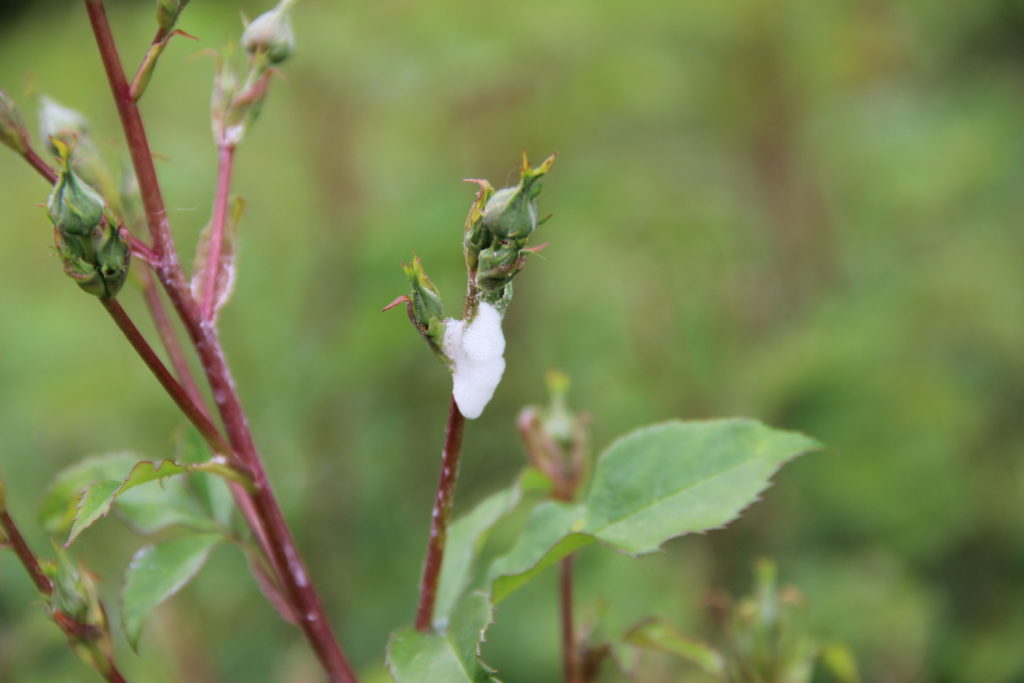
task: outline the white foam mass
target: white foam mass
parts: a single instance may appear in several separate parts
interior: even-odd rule
[[[491,304],[480,303],[476,316],[467,324],[462,320],[447,319],[443,340],[443,351],[452,362],[453,384],[453,395],[461,413],[468,419],[474,419],[480,416],[492,397],[501,379],[505,366],[504,357],[505,341],[501,328],[501,315]]]

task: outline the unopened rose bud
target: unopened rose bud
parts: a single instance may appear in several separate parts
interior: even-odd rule
[[[290,6],[293,0],[282,0],[275,8],[260,15],[246,26],[242,36],[241,43],[243,47],[252,56],[265,55],[271,64],[281,63],[289,57],[294,47],[295,41],[289,13]]]
[[[107,222],[104,230],[97,239],[96,251],[98,272],[103,282],[104,290],[103,296],[114,298],[123,286],[127,276],[130,259],[130,248],[117,227]]]
[[[496,245],[483,250],[479,252],[476,276],[476,282],[478,287],[485,292],[495,292],[503,289],[522,268],[525,260],[518,245],[506,242],[501,242]]]
[[[120,290],[126,278],[131,250],[111,218],[105,218],[103,197],[78,177],[71,167],[70,150],[61,140],[55,139],[54,143],[62,162],[62,169],[47,204],[49,216],[54,225],[56,246],[63,263],[64,271],[85,291],[95,296],[114,297]]]
[[[426,327],[432,319],[442,319],[446,316],[442,299],[436,287],[425,273],[421,261],[418,256],[414,256],[412,264],[408,265],[403,264],[403,270],[409,280],[412,291],[411,296],[413,309],[417,324]]]
[[[77,138],[87,135],[88,131],[88,121],[82,114],[70,108],[63,106],[48,96],[44,96],[40,98],[39,121],[41,138],[45,141],[51,141],[51,150],[56,153],[57,149],[52,145],[52,140],[59,140],[70,146],[74,144]]]
[[[425,272],[418,256],[416,256],[411,264],[402,264],[403,270],[409,280],[411,290],[410,295],[397,298],[389,308],[405,301],[410,320],[428,343],[434,353],[443,364],[449,366],[451,361],[445,354],[442,347],[447,323],[444,306],[440,294]]]
[[[535,169],[529,167],[524,153],[520,182],[515,186],[500,189],[491,196],[483,210],[483,225],[499,239],[526,239],[538,226],[538,214],[536,199],[541,190],[539,179],[549,171],[554,161],[554,156],[548,158],[545,162]]]
[[[60,138],[51,139],[62,159],[63,166],[58,179],[49,197],[47,205],[49,216],[54,225],[62,234],[85,237],[90,236],[102,218],[104,202],[101,196],[91,187],[79,178],[71,168],[70,151]]]
[[[5,90],[0,89],[0,142],[9,147],[19,154],[24,154],[27,150],[25,130],[18,110],[13,100]]]

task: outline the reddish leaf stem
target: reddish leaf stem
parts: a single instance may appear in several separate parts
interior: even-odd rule
[[[102,0],[85,0],[90,21],[126,138],[139,185],[140,193],[146,213],[147,224],[151,233],[154,252],[166,263],[177,263],[164,204],[140,114],[133,98],[120,61]]]
[[[251,470],[256,487],[251,499],[266,537],[270,560],[299,619],[299,624],[332,682],[347,683],[356,681],[355,675],[337,643],[317,594],[309,578],[270,486],[258,454],[215,328],[212,323],[204,322],[188,288],[175,251],[167,220],[166,212],[142,120],[126,79],[107,19],[102,0],[84,0],[130,150],[155,251],[160,258],[155,270],[173,306],[181,318],[198,354],[235,455]]]
[[[41,175],[52,185],[56,183],[58,178],[57,172],[48,164],[30,147],[26,146],[26,150],[22,156]]]
[[[216,303],[217,282],[219,275],[223,236],[227,216],[230,187],[234,156],[234,145],[222,144],[218,146],[218,171],[217,186],[210,229],[210,239],[205,266],[206,270],[202,297],[201,316],[204,321],[213,320]]]
[[[578,646],[576,641],[573,614],[573,556],[569,555],[560,562],[560,579],[559,583],[561,616],[561,623],[563,658],[563,674],[565,683],[582,683],[582,663]]]
[[[37,559],[25,541],[6,509],[0,509],[0,527],[10,546],[29,575],[39,592],[49,597],[54,591],[52,582],[44,573]]]
[[[442,565],[448,527],[452,512],[465,420],[459,409],[453,396],[450,402],[450,408],[442,457],[442,466],[433,508],[428,549],[421,585],[419,603],[415,625],[416,629],[422,632],[430,632],[432,628],[432,620],[437,591]]]

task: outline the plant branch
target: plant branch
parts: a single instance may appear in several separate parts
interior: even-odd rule
[[[442,458],[442,465],[432,515],[428,550],[421,584],[419,604],[415,624],[416,629],[422,632],[430,632],[432,628],[432,620],[438,585],[443,561],[443,557],[453,505],[465,420],[459,409],[453,396],[451,400]]]
[[[217,186],[210,229],[210,238],[205,265],[206,270],[201,302],[201,316],[203,320],[213,320],[216,303],[216,292],[220,266],[223,237],[227,216],[230,187],[234,156],[234,146],[229,144],[219,144],[218,149],[218,171]]]
[[[99,300],[111,317],[142,359],[154,374],[159,382],[189,420],[197,429],[215,453],[230,457],[234,452],[228,443],[208,418],[205,413],[192,399],[187,392],[170,373],[116,299],[104,297]]]
[[[141,274],[143,282],[143,295],[171,364],[174,369],[179,381],[195,405],[206,414],[202,395],[190,369],[156,286],[149,270],[143,270]]]
[[[27,144],[23,157],[30,165],[52,185],[56,183],[58,178],[57,172],[48,164],[30,147]]]
[[[54,589],[51,581],[43,571],[36,557],[27,544],[5,507],[0,507],[0,528],[8,543],[29,575],[39,592],[46,596],[52,595]]]
[[[125,77],[105,12],[102,0],[85,0],[90,21],[111,87],[130,151],[155,251],[160,259],[154,270],[181,319],[198,354],[234,453],[252,473],[256,488],[250,499],[258,519],[256,524],[249,518],[256,534],[266,533],[265,549],[303,631],[332,682],[347,683],[356,681],[355,675],[337,643],[318,596],[301,560],[296,546],[271,489],[257,451],[215,328],[212,324],[202,320],[178,262],[167,220],[166,212],[142,120]]]
[[[27,544],[6,508],[4,484],[0,479],[0,534],[16,555],[40,593],[47,598],[51,598],[55,591],[53,582],[43,570],[38,559]],[[81,623],[69,615],[54,609],[51,614],[54,621],[68,637],[72,644],[81,639],[83,635],[95,631],[96,627]],[[127,683],[109,654],[105,656],[106,661],[104,666],[98,667],[99,671],[109,683]]]
[[[164,263],[177,262],[160,188],[140,113],[133,98],[121,64],[102,0],[84,0],[88,14],[126,138],[138,182],[155,253]]]
[[[582,663],[578,646],[576,641],[573,616],[573,556],[569,555],[560,561],[560,579],[559,584],[560,598],[563,659],[563,674],[565,683],[582,683]]]

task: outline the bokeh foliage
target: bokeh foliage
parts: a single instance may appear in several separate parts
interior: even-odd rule
[[[543,236],[552,245],[522,274],[508,319],[508,374],[486,414],[469,426],[457,513],[507,483],[523,463],[512,419],[521,405],[543,399],[543,371],[560,366],[573,377],[573,404],[592,413],[595,447],[635,425],[666,418],[746,415],[813,435],[835,450],[793,463],[747,517],[723,532],[673,542],[667,552],[638,562],[585,550],[577,563],[579,595],[608,633],[619,633],[651,611],[697,633],[712,589],[744,592],[754,556],[773,555],[784,580],[802,588],[816,636],[848,642],[869,681],[1020,681],[1024,675],[1024,421],[1023,231],[1024,4],[1017,0],[958,3],[835,0],[434,2],[305,0],[295,11],[297,52],[240,153],[235,189],[246,197],[235,298],[222,315],[224,338],[269,471],[356,667],[379,680],[388,630],[412,619],[450,382],[401,315],[378,310],[406,288],[399,264],[416,250],[446,298],[462,293],[461,227],[474,190],[459,178],[511,179],[520,148],[560,155],[540,208],[555,213]],[[171,456],[178,420],[172,407],[93,301],[68,284],[50,247],[43,182],[10,153],[0,155],[3,315],[0,319],[0,466],[11,508],[38,550],[49,543],[33,519],[53,474],[86,454],[131,449],[153,460]],[[141,640],[143,659],[117,643],[127,676],[144,681],[318,680],[304,643],[261,599],[240,557],[220,548],[197,582],[160,611]],[[238,38],[238,4],[252,17],[267,3],[192,1],[180,26],[201,39],[171,43],[142,102],[179,245],[191,245],[208,216],[216,166],[207,113],[212,62],[192,53]],[[52,0],[9,11],[0,24],[0,80],[29,111],[32,93],[46,93],[87,114],[110,163],[125,152],[82,7]],[[0,554],[0,681],[78,681],[88,676],[34,603],[31,585],[9,553]],[[502,603],[484,653],[509,681],[558,680],[554,575]],[[109,603],[138,539],[111,521],[75,545],[102,579]],[[153,32],[151,3],[111,2],[111,19],[129,64],[140,58]],[[673,662],[654,656],[648,681],[673,680]],[[145,313],[129,284],[121,298],[133,312]]]

